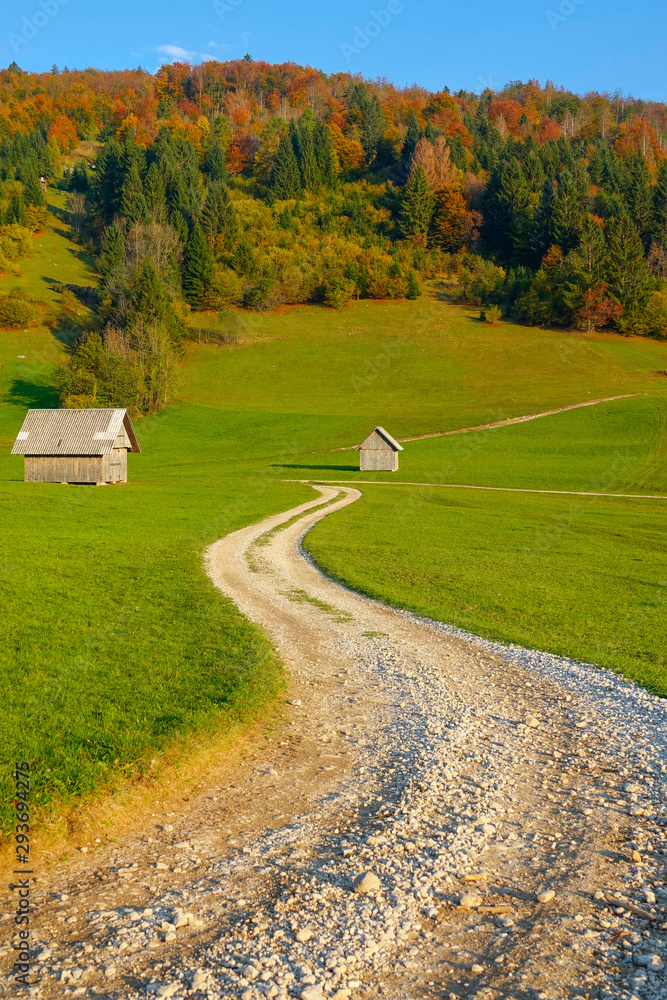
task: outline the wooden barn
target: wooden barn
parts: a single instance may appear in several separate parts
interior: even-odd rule
[[[405,450],[383,427],[378,426],[361,445],[356,447],[360,454],[360,471],[398,471],[398,452]]]
[[[32,409],[28,413],[12,450],[12,455],[23,455],[25,460],[25,481],[80,484],[101,484],[127,481],[127,452],[140,453],[140,448],[130,419],[125,409]]]

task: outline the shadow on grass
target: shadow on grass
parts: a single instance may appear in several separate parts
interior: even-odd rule
[[[61,405],[55,388],[52,384],[31,382],[25,379],[18,378],[13,380],[5,398],[7,402],[31,408],[57,408]]]
[[[433,283],[432,288],[433,293],[436,300],[450,304],[458,303],[457,297],[458,287],[457,283],[453,280],[440,279]]]
[[[358,465],[348,466],[350,465],[299,465],[293,464],[285,465],[274,463],[271,467],[278,468],[298,470],[300,469],[308,471],[313,470],[325,470],[347,472],[355,472],[359,471]]]
[[[72,245],[67,248],[67,252],[89,267],[94,271],[95,269],[95,258],[83,247]],[[73,245],[73,236],[71,231],[54,227],[53,231],[59,236],[67,240]],[[67,221],[65,218],[59,221]]]
[[[43,281],[57,291],[67,290],[73,294],[81,304],[94,311],[97,307],[99,303],[99,289],[93,285],[79,285],[60,281],[58,278],[50,276],[43,276]]]

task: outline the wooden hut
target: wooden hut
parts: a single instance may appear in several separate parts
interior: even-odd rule
[[[12,455],[23,455],[25,460],[25,481],[82,484],[101,484],[127,481],[127,452],[141,453],[130,418],[125,409],[32,409],[28,413],[12,450]]]
[[[383,427],[378,426],[357,449],[360,453],[360,471],[398,471],[398,452],[405,450]]]

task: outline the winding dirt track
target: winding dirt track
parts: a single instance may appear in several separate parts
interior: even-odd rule
[[[46,879],[37,934],[45,950],[40,996],[82,995],[128,1000],[146,995],[288,1000],[454,997],[482,1000],[622,996],[624,934],[652,927],[657,917],[612,913],[602,893],[618,892],[639,910],[655,827],[649,802],[652,782],[641,745],[610,737],[614,709],[549,675],[507,661],[438,627],[354,594],[325,578],[301,553],[301,537],[319,520],[360,498],[356,489],[317,486],[318,499],[224,538],[207,551],[207,568],[216,585],[272,637],[292,680],[285,722],[266,743],[187,805],[187,812],[171,811],[136,838],[59,868]],[[352,879],[369,870],[379,881],[369,894],[352,893]],[[175,911],[185,908],[195,914],[181,927]]]
[[[399,443],[406,443],[434,438],[463,434],[499,428],[527,422],[581,408],[593,406],[603,403],[624,399],[635,398],[643,393],[631,393],[585,401],[527,415],[503,419],[485,424],[439,432],[432,432],[415,436],[398,438]],[[355,450],[355,446],[345,446],[332,451]]]
[[[501,996],[513,988],[518,996],[570,996],[575,988],[609,981],[609,966],[595,958],[592,943],[601,931],[594,891],[619,887],[629,839],[642,837],[628,816],[620,774],[615,774],[604,748],[605,721],[558,684],[499,660],[422,622],[350,592],[327,579],[302,556],[299,540],[317,521],[359,498],[358,491],[346,487],[338,500],[335,489],[314,486],[331,505],[312,511],[302,507],[222,540],[210,550],[210,576],[252,620],[266,627],[302,692],[305,682],[315,688],[305,713],[322,724],[334,720],[339,733],[361,732],[366,750],[360,769],[364,784],[355,791],[361,801],[398,802],[407,795],[414,821],[416,849],[434,853],[433,833],[445,834],[450,874],[432,879],[433,864],[425,863],[427,896],[454,904],[473,876],[484,874],[485,903],[507,905],[519,919],[504,931],[467,910],[438,911],[430,939],[402,954],[399,974],[373,970],[372,985],[397,998],[450,989],[458,996]],[[352,839],[362,846],[378,830],[388,835],[377,872],[380,876],[402,834],[396,834],[396,817],[376,816],[366,805]],[[299,520],[275,535],[264,550],[252,545],[269,529],[300,514]],[[341,668],[354,697],[342,698],[327,686],[341,678]],[[375,850],[360,850],[356,869],[374,865]],[[538,894],[552,887],[557,898],[549,905],[534,904]],[[348,801],[349,779],[337,789],[338,802]],[[590,931],[588,949],[577,944],[584,928]],[[530,713],[541,721],[536,728],[523,727]]]

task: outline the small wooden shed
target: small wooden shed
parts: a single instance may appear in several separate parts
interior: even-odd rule
[[[360,454],[360,471],[398,471],[398,452],[405,450],[382,426],[377,426],[375,429],[361,445],[356,447]]]
[[[23,455],[25,460],[25,481],[80,484],[101,484],[127,481],[127,452],[140,453],[140,449],[127,409],[32,409],[28,413],[12,450],[12,455]]]

